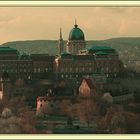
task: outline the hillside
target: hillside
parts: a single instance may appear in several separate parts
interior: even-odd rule
[[[116,49],[118,52],[120,56],[120,59],[127,65],[134,68],[139,69],[140,65],[138,62],[131,62],[134,60],[140,60],[140,37],[128,37],[124,38],[115,38],[104,40],[93,40],[87,41],[87,48],[90,48],[91,46],[106,45]],[[31,54],[32,53],[47,53],[53,55],[57,54],[57,46],[58,41],[56,40],[33,40],[31,41],[20,41],[8,42],[1,45],[4,46],[8,46],[14,48],[15,48],[20,51],[19,52],[23,53],[23,52]],[[64,45],[66,46],[66,41],[64,41]]]

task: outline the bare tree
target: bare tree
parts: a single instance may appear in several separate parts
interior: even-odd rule
[[[82,122],[88,123],[87,124],[89,128],[90,123],[91,123],[96,112],[96,108],[97,108],[96,104],[93,100],[89,99],[86,99],[84,100],[79,103],[78,112],[79,117],[81,121]]]
[[[67,115],[68,116],[70,114],[71,110],[70,108],[72,104],[70,100],[62,100],[61,104],[60,105],[60,110],[62,115]]]
[[[0,120],[2,122],[0,127],[4,128],[0,133],[28,133],[33,134],[31,133],[36,133],[36,127],[35,129],[36,122],[35,115],[33,111],[31,111],[31,110],[27,105],[24,97],[14,97],[5,104],[3,104],[3,109],[2,114]],[[6,125],[8,127],[3,127]]]

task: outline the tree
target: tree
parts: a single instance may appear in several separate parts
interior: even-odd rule
[[[136,88],[134,92],[134,99],[136,103],[140,103],[140,89]]]
[[[111,93],[104,93],[103,97],[101,97],[109,103],[112,104],[113,100],[113,97],[109,94]]]
[[[72,104],[70,100],[62,100],[61,104],[60,105],[60,110],[62,115],[64,115],[69,116],[71,111],[70,107],[71,107]]]
[[[125,111],[122,106],[117,106],[113,107],[110,107],[107,111],[106,115],[102,117],[98,121],[98,125],[99,129],[106,130],[110,130],[112,134],[113,133],[118,133],[116,134],[127,133],[131,134],[134,133],[140,133],[140,124],[139,120],[140,116],[137,114],[133,114],[135,113]]]
[[[106,115],[107,111],[107,110],[110,106],[111,104],[104,98],[102,98],[99,103],[98,109],[99,111],[99,115],[104,116]]]
[[[4,118],[8,118],[12,116],[12,111],[8,108],[4,108],[4,109],[1,116]]]
[[[12,113],[11,109],[7,108],[4,108],[2,112],[2,114],[0,120],[0,133],[3,134],[14,134],[21,133],[21,129],[19,123],[20,125],[19,118],[17,117],[12,115],[14,114]]]
[[[32,133],[36,133],[35,124],[36,126],[36,121],[34,112],[27,106],[25,97],[14,97],[5,104],[3,104],[2,118],[1,116],[0,121],[4,122],[4,125],[2,122],[0,127],[4,128],[0,133]],[[3,126],[7,125],[6,126],[6,127]]]
[[[22,129],[22,133],[26,133],[24,134],[28,133],[31,134],[36,133],[35,123],[36,124],[35,118],[35,114],[31,111],[29,110],[27,111],[21,114],[23,115],[20,117],[20,126]]]
[[[115,112],[115,109],[111,107],[107,109],[107,112],[105,116],[102,116],[98,117],[97,126],[98,124],[99,129],[103,130],[107,130],[111,128],[110,127],[111,120]]]
[[[135,113],[129,112],[124,112],[124,114],[126,121],[126,129],[127,133],[131,134],[129,133],[133,134],[131,133],[135,133],[139,134],[140,132],[140,120],[139,122],[140,118],[140,115]]]
[[[124,112],[116,112],[113,116],[111,120],[111,126],[110,126],[113,134],[114,133],[119,133],[117,132],[121,133],[125,133],[126,123],[126,119],[124,115]]]
[[[96,104],[93,100],[89,99],[84,99],[86,100],[81,101],[78,108],[78,114],[81,122],[83,122],[87,123],[88,126],[88,128],[91,121],[92,123],[93,117],[96,113],[96,108],[97,110]]]

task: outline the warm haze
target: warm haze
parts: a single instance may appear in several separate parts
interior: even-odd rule
[[[0,7],[0,31],[1,35],[0,44],[4,43],[8,41],[25,40],[57,40],[59,37],[59,28],[62,27],[63,37],[67,41],[69,32],[73,28],[75,17],[79,26],[83,31],[85,35],[86,40],[96,40],[112,38],[117,37],[138,37],[140,34],[140,17],[139,19],[140,11],[140,7]]]

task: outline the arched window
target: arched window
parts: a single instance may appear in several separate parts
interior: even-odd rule
[[[35,67],[34,69],[34,73],[36,73],[37,72]]]
[[[45,68],[45,72],[48,72],[48,68]]]
[[[64,77],[62,73],[61,78],[63,78]]]
[[[93,71],[92,70],[91,66],[90,68],[89,66],[89,72]]]
[[[39,69],[41,68],[38,68],[38,72],[39,74],[41,70]]]

